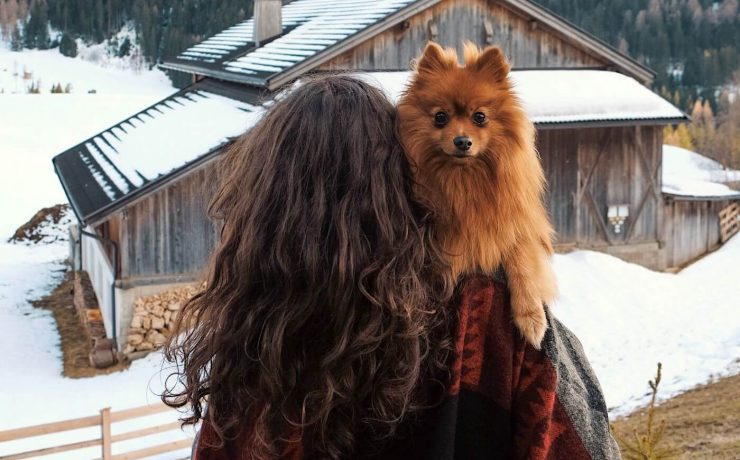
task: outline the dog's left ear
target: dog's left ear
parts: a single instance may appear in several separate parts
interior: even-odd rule
[[[474,65],[476,70],[492,77],[498,82],[503,81],[509,75],[510,67],[508,61],[501,48],[497,46],[487,47],[482,53],[480,53]]]

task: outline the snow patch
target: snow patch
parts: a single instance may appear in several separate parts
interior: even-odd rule
[[[725,183],[730,182],[740,182],[740,171],[727,169],[721,164],[709,158],[694,152],[675,146],[663,145],[663,162],[662,191],[669,194],[692,196],[740,196],[740,192],[729,188]]]

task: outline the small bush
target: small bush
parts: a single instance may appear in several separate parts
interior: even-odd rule
[[[30,94],[40,94],[40,81],[32,81],[30,85],[27,88],[27,93]]]
[[[636,428],[633,432],[633,436],[628,438],[621,437],[612,426],[612,431],[622,448],[624,460],[663,460],[675,457],[676,453],[671,449],[660,446],[666,428],[666,424],[664,420],[660,421],[656,426],[654,414],[658,389],[661,380],[662,364],[658,362],[655,380],[651,380],[648,382],[651,389],[651,399],[648,409],[648,415],[647,422],[644,433],[639,433]]]
[[[130,40],[127,36],[121,44],[119,49],[118,52],[118,57],[124,57],[129,55],[131,50],[131,44]]]
[[[77,43],[68,33],[64,33],[61,38],[59,46],[59,50],[62,55],[69,57],[76,57],[78,53]]]

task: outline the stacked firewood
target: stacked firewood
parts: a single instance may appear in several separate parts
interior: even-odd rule
[[[198,290],[198,285],[193,285],[170,290],[154,295],[137,299],[134,304],[135,308],[129,331],[126,345],[123,351],[126,354],[149,351],[161,347],[166,341],[173,329],[181,308]]]

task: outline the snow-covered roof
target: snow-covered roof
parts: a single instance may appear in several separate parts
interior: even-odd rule
[[[282,34],[257,46],[253,39],[254,19],[250,18],[211,37],[189,48],[174,58],[160,65],[164,68],[275,89],[293,80],[302,73],[315,68],[331,57],[443,1],[441,0],[294,0],[282,6]],[[534,2],[527,0],[498,0],[503,6],[540,23],[578,43],[585,51],[625,73],[643,81],[650,81],[655,75],[650,69],[616,50],[609,45]]]
[[[732,182],[740,182],[740,171],[727,169],[721,164],[700,154],[678,147],[664,144],[663,149],[662,178],[662,193],[679,197],[712,198],[727,198],[740,199],[740,192],[729,188],[725,183]]]
[[[210,75],[212,70],[219,70],[219,76],[234,81],[243,81],[262,84],[275,75],[304,61],[367,28],[386,19],[393,14],[414,3],[420,3],[413,0],[296,0],[282,6],[282,35],[257,48],[253,39],[254,18],[251,18],[223,31],[184,51],[173,60],[165,63],[162,67],[183,70],[183,66],[201,68],[203,75]]]
[[[196,84],[167,98],[56,156],[53,161],[66,193],[78,217],[85,222],[110,205],[147,187],[160,179],[198,159],[208,152],[217,150],[253,125],[260,117],[263,110],[258,94],[243,91],[237,99],[230,93],[218,94],[218,85],[200,85]]]
[[[685,114],[670,103],[630,77],[614,72],[594,70],[528,70],[510,72],[510,78],[523,106],[533,122],[541,126],[588,123],[631,124],[637,121],[661,124],[681,121],[687,118]],[[378,82],[393,100],[398,98],[407,85],[411,72],[374,72],[362,74],[370,82]]]

